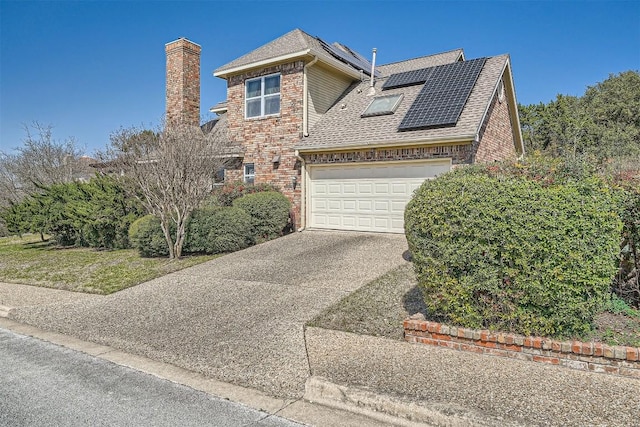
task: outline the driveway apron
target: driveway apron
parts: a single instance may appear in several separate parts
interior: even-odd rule
[[[33,306],[17,307],[11,314],[15,320],[179,366],[224,381],[258,389],[274,396],[294,398],[301,397],[309,371],[302,328],[306,322],[339,299],[404,262],[402,255],[407,248],[404,235],[345,232],[304,231],[249,248],[142,284],[105,297],[80,299],[76,301]]]

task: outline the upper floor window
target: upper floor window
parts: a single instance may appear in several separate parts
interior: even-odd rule
[[[279,114],[280,110],[280,74],[275,74],[247,80],[245,84],[246,91],[245,102],[245,117],[248,118],[265,116]]]

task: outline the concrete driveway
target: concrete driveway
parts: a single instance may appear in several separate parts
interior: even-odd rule
[[[343,232],[306,231],[294,234],[216,259],[108,296],[87,298],[82,296],[71,302],[63,299],[49,305],[12,302],[16,308],[11,311],[11,317],[18,321],[172,364],[224,381],[261,390],[273,396],[289,398],[302,397],[309,369],[302,326],[322,310],[358,288],[404,262],[402,255],[407,248],[404,235]],[[0,286],[0,296],[7,290]]]

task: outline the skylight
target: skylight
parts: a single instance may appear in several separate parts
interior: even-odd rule
[[[393,114],[397,108],[403,97],[403,94],[395,94],[393,95],[388,95],[379,97],[375,97],[366,109],[362,114],[361,117],[367,117],[383,115]]]

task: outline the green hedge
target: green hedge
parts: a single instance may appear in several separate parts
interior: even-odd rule
[[[259,192],[268,192],[279,191],[273,185],[265,183],[251,184],[237,181],[235,182],[225,183],[224,185],[214,190],[213,195],[216,199],[218,204],[221,206],[232,206],[234,201],[239,198],[249,194],[253,194]]]
[[[129,240],[131,245],[138,250],[141,256],[146,257],[159,257],[168,256],[169,252],[166,240],[161,228],[160,221],[158,218],[152,215],[147,215],[138,219],[132,223],[129,229]]]
[[[433,317],[465,327],[507,330],[524,334],[562,337],[582,334],[590,330],[594,316],[602,307],[608,296],[612,279],[616,272],[615,259],[618,252],[622,225],[616,195],[600,180],[587,174],[577,179],[563,179],[561,184],[505,174],[494,175],[496,166],[461,168],[423,184],[417,191],[405,210],[405,229],[420,287],[423,291],[426,305]]]
[[[250,215],[253,228],[254,235],[257,241],[269,240],[281,236],[289,221],[289,213],[291,208],[291,204],[287,197],[278,192],[271,191],[261,192],[246,195],[234,200],[233,206],[242,209]]]
[[[207,208],[195,210],[187,228],[187,236],[185,244],[185,251],[189,252],[214,254],[218,253],[231,252],[243,249],[253,244],[251,217],[244,210],[233,207],[224,207],[220,208]]]
[[[135,199],[127,197],[124,188],[109,176],[96,176],[88,182],[73,182],[40,187],[38,192],[27,197],[19,203],[0,209],[0,215],[10,232],[19,234],[29,232],[51,235],[58,244],[65,246],[75,245],[111,249],[129,248],[128,230],[131,223],[143,214],[143,208]]]
[[[256,242],[271,239],[281,235],[289,220],[290,202],[283,194],[271,191],[248,194],[235,200],[232,207],[215,207],[215,204],[207,204],[193,212],[186,229],[184,253],[203,253],[212,254],[236,251],[248,247]],[[151,214],[134,221],[129,228],[129,239],[133,247],[137,249],[142,256],[156,257],[169,255],[167,245],[161,229],[159,219]]]

